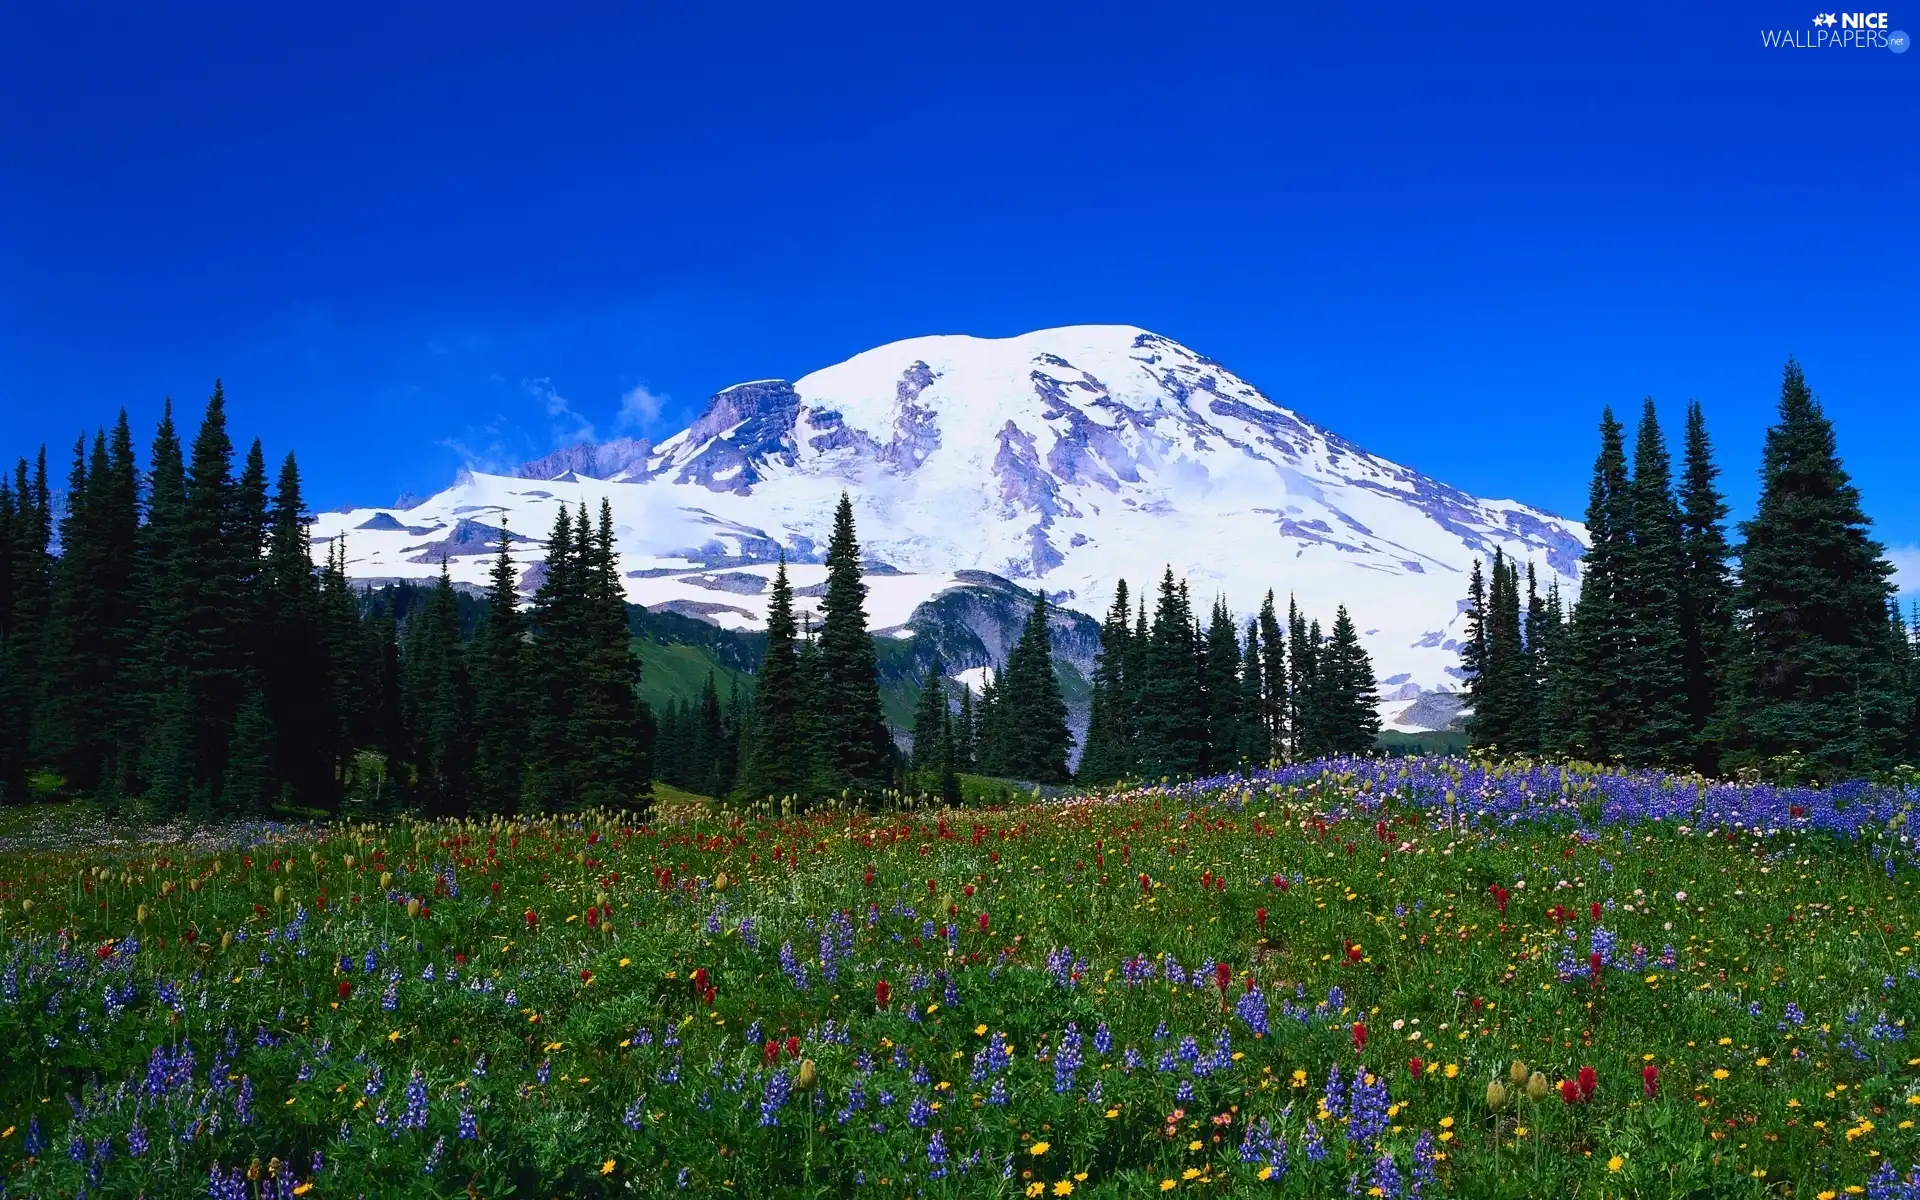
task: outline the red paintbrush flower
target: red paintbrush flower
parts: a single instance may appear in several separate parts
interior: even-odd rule
[[[1603,912],[1603,905],[1599,902],[1594,902],[1590,904],[1589,911],[1591,920],[1597,922],[1601,920]]]
[[[1256,924],[1259,929],[1263,931],[1267,920],[1267,909],[1263,907],[1256,908]]]
[[[1583,1100],[1591,1099],[1597,1089],[1597,1074],[1593,1066],[1582,1066],[1578,1073],[1578,1086]]]
[[[342,979],[337,988],[338,995],[342,1000],[347,999],[350,995],[352,989],[350,981]]]
[[[529,908],[524,915],[525,924],[530,928],[537,926],[538,920],[538,916],[534,909]]]
[[[1216,986],[1224,995],[1231,981],[1232,969],[1227,963],[1217,962],[1214,970]]]
[[[786,1041],[785,1046],[786,1052],[789,1059],[798,1059],[801,1048],[801,1040],[796,1036],[790,1036]]]
[[[881,979],[876,982],[875,989],[875,1004],[884,1009],[889,1003],[891,991],[888,981]]]
[[[1560,1086],[1560,1093],[1564,1104],[1571,1105],[1579,1101],[1580,1097],[1578,1085],[1572,1080],[1562,1080]]]
[[[1415,1056],[1409,1060],[1409,1070],[1411,1075],[1417,1080],[1424,1074],[1425,1064],[1422,1058]]]
[[[1658,1068],[1652,1064],[1648,1064],[1642,1069],[1643,1087],[1644,1095],[1650,1098],[1656,1096],[1658,1079],[1660,1073]]]
[[[1351,1028],[1351,1037],[1353,1046],[1356,1052],[1364,1052],[1367,1038],[1367,1026],[1362,1022],[1354,1022]]]

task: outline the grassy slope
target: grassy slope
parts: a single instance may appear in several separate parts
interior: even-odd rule
[[[746,692],[752,692],[752,677],[744,672],[716,663],[713,654],[705,647],[685,644],[664,645],[648,638],[635,638],[633,644],[643,663],[640,696],[651,706],[657,708],[676,699],[691,700],[699,696],[709,670],[713,672],[723,705],[726,701],[730,687],[737,681]]]

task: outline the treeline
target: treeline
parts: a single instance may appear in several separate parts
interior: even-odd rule
[[[360,590],[349,583],[345,541],[334,541],[316,569],[297,460],[287,454],[272,483],[257,439],[236,465],[218,384],[190,447],[182,446],[169,405],[140,465],[126,416],[76,445],[62,505],[49,485],[44,452],[0,479],[0,803],[55,789],[156,815],[202,819],[263,814],[276,808],[459,815],[645,806],[655,779],[701,795],[785,799],[795,806],[921,790],[957,801],[962,772],[1065,784],[1074,747],[1051,650],[1049,602],[1037,591],[1021,637],[975,695],[930,664],[907,756],[898,752],[884,717],[851,501],[843,494],[834,517],[819,624],[798,622],[784,560],[774,576],[764,655],[750,694],[714,683],[653,713],[638,695],[641,668],[617,563],[611,511],[560,508],[548,539],[543,581],[524,605],[504,531],[484,599],[456,593],[444,567],[435,583]],[[1223,600],[1204,627],[1168,570],[1151,621],[1122,584],[1103,631],[1081,778],[1098,783],[1369,749],[1377,733],[1371,665],[1343,608],[1327,634],[1292,610],[1282,631],[1271,598],[1241,639]]]
[[[1371,752],[1380,732],[1373,667],[1344,605],[1338,609],[1328,633],[1289,602],[1286,626],[1282,629],[1271,590],[1242,636],[1224,599],[1217,600],[1204,627],[1196,616],[1184,581],[1176,583],[1169,568],[1163,575],[1151,623],[1143,596],[1134,609],[1123,579],[1101,628],[1102,647],[1094,671],[1089,729],[1078,778],[1087,783],[1223,772],[1268,762]]]
[[[1462,656],[1473,711],[1467,725],[1474,745],[1509,752],[1724,773],[1750,769],[1772,777],[1830,779],[1876,773],[1920,757],[1920,617],[1903,624],[1888,563],[1839,458],[1833,429],[1795,362],[1784,369],[1777,421],[1765,436],[1759,503],[1733,546],[1703,413],[1697,402],[1688,406],[1678,481],[1651,399],[1643,405],[1629,466],[1623,426],[1606,410],[1586,518],[1591,539],[1577,604],[1565,605],[1554,584],[1541,596],[1532,571],[1496,552],[1488,573],[1476,563],[1468,585],[1468,634]]]
[[[279,803],[336,812],[348,802],[445,814],[641,803],[648,792],[650,725],[635,693],[640,665],[632,655],[609,513],[561,512],[552,535],[546,581],[525,614],[516,605],[514,568],[501,551],[485,616],[469,640],[451,583],[362,594],[348,585],[344,545],[329,546],[326,565],[315,570],[297,462],[289,453],[272,483],[257,439],[236,474],[222,391],[217,384],[190,449],[182,447],[169,404],[140,470],[126,417],[78,444],[57,518],[43,451],[0,482],[0,802],[23,802],[40,774],[113,807],[137,801],[150,813],[205,818],[263,813]]]

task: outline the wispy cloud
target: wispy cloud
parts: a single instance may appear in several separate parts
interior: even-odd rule
[[[643,383],[634,387],[623,395],[616,421],[616,428],[622,431],[647,433],[660,418],[670,398],[667,394],[654,392]]]
[[[568,401],[554,387],[550,378],[542,377],[523,381],[522,386],[528,393],[541,402],[551,422],[552,441],[555,448],[596,440],[596,430],[593,423],[573,408]]]
[[[1900,594],[1920,600],[1920,544],[1891,547],[1887,552],[1888,559],[1896,568],[1894,583]]]
[[[492,422],[481,428],[469,428],[459,435],[438,439],[436,444],[454,453],[464,466],[483,473],[508,474],[527,457],[525,445],[515,445],[516,441],[524,442],[524,434],[517,438],[509,436],[502,418],[496,417]]]

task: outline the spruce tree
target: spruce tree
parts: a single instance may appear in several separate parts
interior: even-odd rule
[[[1485,576],[1480,559],[1476,557],[1470,567],[1465,615],[1466,627],[1459,654],[1467,702],[1471,708],[1464,722],[1471,744],[1477,748],[1487,748],[1497,744],[1500,731],[1498,725],[1498,676],[1490,668],[1490,637],[1492,618]]]
[[[1068,762],[1072,739],[1066,723],[1066,709],[1054,670],[1044,587],[1035,587],[1034,602],[1021,635],[1009,655],[1003,679],[1003,769],[1015,778],[1049,784],[1065,783],[1069,777]]]
[[[1572,753],[1574,745],[1576,699],[1573,690],[1579,683],[1567,666],[1569,633],[1558,582],[1551,580],[1543,606],[1543,614],[1537,634],[1530,635],[1540,700],[1539,739],[1541,752],[1549,757],[1564,758]]]
[[[1344,605],[1338,607],[1332,629],[1320,658],[1321,691],[1325,697],[1326,746],[1329,753],[1347,755],[1371,753],[1380,734],[1380,721],[1376,708],[1377,688],[1370,658]]]
[[[1255,769],[1267,766],[1275,757],[1270,728],[1268,702],[1264,691],[1265,667],[1260,636],[1260,623],[1258,617],[1249,619],[1246,628],[1242,666],[1240,742],[1238,757],[1242,762]]]
[[[956,770],[968,773],[975,771],[975,732],[978,726],[971,686],[962,686],[959,715],[954,727],[953,739]]]
[[[1004,705],[1000,703],[999,674],[990,670],[983,672],[980,700],[976,710],[977,727],[975,737],[976,770],[983,775],[1004,776],[1008,774],[1006,759],[1006,741],[1004,729]]]
[[[469,787],[472,756],[472,695],[453,588],[444,562],[440,576],[426,604],[409,612],[407,636],[403,645],[404,708],[418,801],[429,815],[438,817],[466,815],[469,805]]]
[[[525,625],[518,608],[517,571],[509,552],[510,536],[503,523],[499,547],[490,576],[486,617],[473,646],[476,745],[472,786],[473,807],[479,815],[509,814],[517,811],[524,784],[530,728],[527,709],[533,698],[526,686],[527,672]]]
[[[1241,762],[1243,705],[1240,650],[1234,617],[1224,597],[1219,597],[1212,608],[1206,636],[1204,660],[1209,741],[1208,768],[1216,773],[1236,769]]]
[[[1515,687],[1518,697],[1515,707],[1514,750],[1532,756],[1541,752],[1541,724],[1544,701],[1544,675],[1547,610],[1544,598],[1539,594],[1533,562],[1527,563],[1524,605],[1520,614],[1520,631],[1522,648]]]
[[[1128,773],[1131,738],[1128,726],[1130,712],[1127,668],[1131,655],[1131,608],[1126,581],[1121,579],[1100,631],[1101,644],[1095,662],[1090,691],[1088,730],[1077,773],[1081,782],[1093,784],[1113,783]]]
[[[806,780],[806,761],[799,742],[802,726],[800,685],[793,597],[783,552],[776,570],[768,608],[766,649],[754,689],[751,745],[738,790],[752,800],[796,794]]]
[[[14,475],[7,646],[7,660],[0,663],[13,682],[9,685],[15,733],[7,736],[18,741],[17,764],[3,768],[13,778],[8,788],[19,801],[27,799],[28,764],[44,756],[47,681],[44,670],[52,599],[52,505],[46,470],[46,456],[44,446],[37,453],[30,471],[27,459],[20,459]]]
[[[1767,769],[1829,779],[1878,770],[1896,760],[1903,738],[1907,706],[1891,666],[1889,608],[1893,569],[1872,537],[1855,488],[1841,464],[1831,423],[1808,388],[1799,365],[1789,359],[1783,372],[1778,421],[1767,433],[1755,516],[1743,524],[1737,602],[1744,626],[1739,652],[1745,691],[1739,702],[1737,733],[1741,758]]]
[[[275,731],[268,714],[266,699],[258,688],[248,688],[238,709],[226,763],[221,792],[226,811],[242,816],[263,817],[270,811],[279,791],[274,766]]]
[[[1135,702],[1138,710],[1138,757],[1140,773],[1147,778],[1192,775],[1204,769],[1207,744],[1205,693],[1193,619],[1185,587],[1176,585],[1169,566],[1163,575]]]
[[[949,708],[943,713],[942,726],[938,751],[937,792],[943,805],[951,808],[961,806],[963,799],[958,772],[954,716]]]
[[[921,686],[912,733],[912,753],[909,768],[917,775],[924,776],[938,771],[942,740],[948,724],[947,715],[948,708],[938,656],[930,662]]]
[[[61,553],[53,563],[49,621],[44,631],[42,669],[47,687],[40,713],[40,752],[71,787],[85,793],[96,792],[107,747],[97,705],[114,666],[101,639],[107,625],[100,557],[102,549],[95,532],[94,504],[89,494],[87,445],[84,435],[76,442],[67,488],[65,514],[59,523]],[[105,474],[104,440],[102,436],[97,470]]]
[[[1680,513],[1672,495],[1670,461],[1651,398],[1646,401],[1636,435],[1633,472],[1627,509],[1631,537],[1622,548],[1620,583],[1624,600],[1623,623],[1631,652],[1624,661],[1625,692],[1616,702],[1629,708],[1624,749],[1628,761],[1647,766],[1683,764],[1692,758],[1693,734],[1685,709],[1687,686],[1683,624],[1685,564]]]
[[[17,496],[5,475],[0,473],[0,805],[25,803],[28,799],[31,755],[29,677],[21,663],[21,652],[26,632],[14,605],[20,556],[17,542],[24,519]]]
[[[585,543],[590,539],[591,529],[576,530],[570,509],[561,504],[548,539],[544,579],[535,594],[532,611],[534,641],[530,655],[536,696],[531,708],[524,807],[562,811],[577,807],[575,749],[570,739],[576,699],[575,685],[585,671]]]
[[[1324,698],[1318,659],[1322,637],[1317,619],[1309,623],[1290,596],[1288,645],[1289,721],[1292,754],[1295,761],[1310,760],[1330,753],[1327,745]]]
[[[851,799],[856,794],[840,768],[841,757],[833,743],[836,732],[831,720],[830,697],[831,685],[824,663],[820,644],[809,613],[804,615],[797,659],[798,667],[800,732],[793,751],[799,758],[802,782],[797,797],[805,804],[841,796]]]
[[[169,398],[149,450],[146,521],[140,529],[134,599],[139,647],[136,723],[144,729],[141,763],[161,763],[172,772],[180,746],[156,744],[163,738],[175,737],[174,717],[191,724],[191,698],[178,714],[173,709],[183,696],[189,667],[189,636],[186,477],[181,444],[175,427]],[[143,792],[150,807],[165,815],[183,811],[188,786],[146,775],[144,764],[134,789]],[[190,747],[185,750],[188,771],[191,767]]]
[[[1569,652],[1570,696],[1575,703],[1571,742],[1577,754],[1601,763],[1623,756],[1629,748],[1629,724],[1634,716],[1618,699],[1631,694],[1628,677],[1632,649],[1623,572],[1630,547],[1631,514],[1623,431],[1609,409],[1603,410],[1600,451],[1596,459],[1586,518],[1591,544],[1583,564],[1581,592],[1572,617]]]
[[[234,718],[244,692],[247,663],[242,637],[250,607],[242,588],[249,567],[239,553],[249,540],[231,467],[233,448],[227,429],[222,387],[217,380],[193,445],[187,472],[182,584],[185,599],[188,679],[193,733],[193,796],[211,808],[220,804],[219,792]]]
[[[338,722],[329,681],[327,647],[324,641],[320,591],[311,560],[308,520],[296,457],[289,452],[280,467],[268,516],[258,590],[260,634],[255,647],[263,701],[271,727],[274,772],[300,804],[333,808],[338,802],[330,734]]]
[[[597,528],[590,526],[584,503],[578,515],[576,559],[582,574],[581,675],[573,684],[574,700],[567,736],[572,754],[573,795],[582,806],[612,808],[643,807],[650,796],[649,752],[637,691],[641,681],[641,662],[633,651],[624,590],[619,574],[610,501],[602,499]]]
[[[1289,753],[1289,687],[1286,635],[1278,619],[1273,591],[1268,589],[1258,617],[1259,633],[1261,688],[1265,700],[1264,713],[1268,750],[1262,760],[1287,757]]]
[[[1733,579],[1729,563],[1731,552],[1724,525],[1728,510],[1717,483],[1719,469],[1715,464],[1701,406],[1695,401],[1688,408],[1680,498],[1680,523],[1684,572],[1681,590],[1687,718],[1695,741],[1694,766],[1709,773],[1718,769],[1726,704],[1729,700],[1728,673],[1735,644]]]
[[[826,555],[827,574],[819,646],[823,678],[819,715],[833,733],[823,748],[833,786],[873,797],[883,792],[891,782],[894,752],[880,704],[876,655],[864,607],[867,589],[862,579],[858,544],[850,499],[844,491],[837,506]]]

